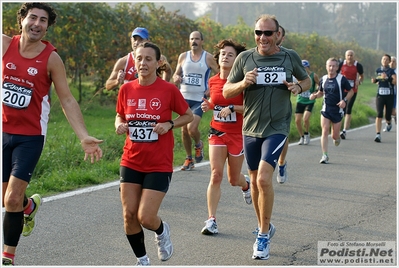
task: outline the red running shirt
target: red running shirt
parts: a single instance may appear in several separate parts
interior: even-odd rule
[[[173,131],[170,131],[163,135],[158,135],[152,132],[151,123],[162,123],[172,119],[172,111],[183,116],[189,107],[179,90],[174,84],[167,82],[158,77],[152,85],[146,86],[140,86],[139,79],[123,84],[120,88],[116,108],[117,113],[129,123],[129,132],[127,133],[120,165],[142,172],[173,172],[173,156],[174,140]]]
[[[4,55],[2,61],[2,76],[3,80],[2,97],[2,109],[3,131],[10,134],[31,135],[46,135],[50,110],[49,96],[49,92],[52,81],[48,75],[47,67],[49,56],[56,48],[46,41],[40,41],[46,45],[44,50],[37,56],[31,59],[22,57],[19,52],[19,48],[20,34],[13,37],[10,45]]]
[[[243,93],[233,98],[226,99],[223,95],[223,87],[227,80],[227,79],[220,79],[220,72],[209,79],[210,96],[211,102],[215,105],[211,122],[210,123],[211,127],[220,131],[228,133],[242,133],[243,115],[240,113],[234,112],[226,118],[218,118],[217,115],[219,111],[230,104],[235,105],[243,105]]]

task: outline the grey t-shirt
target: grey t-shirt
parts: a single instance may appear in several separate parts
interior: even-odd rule
[[[263,56],[258,53],[256,48],[250,49],[239,54],[234,63],[231,71],[227,79],[230,83],[237,83],[244,79],[246,73],[257,67],[258,72],[257,83],[244,89],[244,108],[243,135],[260,138],[264,138],[274,134],[282,134],[288,136],[290,129],[290,125],[292,113],[292,105],[290,99],[291,93],[283,83],[282,81],[293,82],[293,75],[300,81],[306,79],[308,76],[299,56],[294,50],[281,47],[279,52],[269,56]]]

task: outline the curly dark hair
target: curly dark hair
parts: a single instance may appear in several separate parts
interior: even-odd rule
[[[245,44],[240,44],[236,42],[231,39],[224,39],[220,41],[215,46],[216,50],[217,49],[214,54],[214,58],[219,66],[219,60],[220,50],[227,46],[230,46],[234,48],[237,54],[237,55],[246,50],[246,48]]]
[[[19,27],[21,33],[22,31],[22,26],[21,21],[26,17],[30,9],[36,8],[44,10],[48,13],[49,16],[48,21],[48,27],[56,23],[56,19],[57,15],[55,11],[48,3],[38,2],[28,2],[23,4],[22,4],[20,8],[17,13],[17,20]]]

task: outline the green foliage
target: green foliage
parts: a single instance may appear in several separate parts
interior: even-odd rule
[[[189,49],[188,44],[188,38],[190,33],[195,30],[203,32],[205,40],[205,49],[212,53],[216,44],[222,39],[231,38],[236,41],[245,44],[248,49],[255,46],[253,30],[253,23],[259,14],[266,13],[263,9],[254,10],[249,8],[244,12],[240,10],[240,6],[229,3],[219,3],[225,11],[230,6],[234,6],[235,14],[243,14],[243,17],[239,16],[236,23],[225,26],[211,19],[209,15],[202,16],[193,21],[177,11],[167,11],[164,6],[146,2],[137,3],[123,2],[116,3],[112,9],[110,3],[70,2],[68,3],[52,3],[58,14],[57,23],[48,29],[46,39],[53,43],[61,57],[64,61],[68,77],[78,89],[76,97],[81,104],[100,94],[100,102],[106,105],[109,99],[114,102],[117,93],[104,90],[104,85],[117,59],[121,58],[131,50],[130,36],[133,29],[137,27],[145,27],[149,30],[151,41],[160,45],[162,52],[168,59],[173,69],[175,69],[179,54]],[[319,35],[315,33],[303,34],[295,33],[295,28],[290,26],[287,20],[285,24],[287,32],[283,46],[296,50],[301,57],[309,60],[314,71],[319,74],[325,73],[325,61],[330,57],[343,58],[346,50],[351,49],[355,50],[356,57],[364,66],[366,77],[370,77],[379,65],[383,52],[361,47],[354,41],[344,42],[335,42],[329,37]],[[21,3],[2,3],[3,9],[3,33],[10,36],[20,33],[15,17]],[[325,8],[321,5],[315,6],[308,4],[297,5],[296,14],[302,14],[300,10],[313,9],[319,13]],[[273,14],[281,4],[265,3],[268,8],[268,13]],[[251,23],[247,24],[243,18],[251,15]],[[88,77],[91,81],[90,86],[85,86],[82,81],[87,81]],[[311,20],[316,22],[317,16],[312,16]],[[286,21],[283,16],[280,21]],[[286,3],[287,7],[291,5]]]

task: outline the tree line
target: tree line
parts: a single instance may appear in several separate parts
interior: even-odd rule
[[[135,27],[146,27],[149,31],[151,41],[158,44],[174,70],[180,53],[189,49],[189,34],[196,29],[203,33],[205,42],[204,50],[214,53],[214,47],[221,39],[230,38],[244,44],[249,48],[255,46],[253,29],[253,25],[249,25],[240,17],[235,24],[224,25],[205,15],[193,20],[181,14],[179,10],[168,12],[164,6],[157,6],[153,3],[117,3],[111,9],[109,3],[92,3],[88,2],[60,3],[51,3],[57,12],[58,16],[56,24],[49,29],[45,37],[56,47],[60,56],[64,60],[68,75],[72,82],[76,84],[79,90],[79,102],[87,95],[91,96],[95,93],[108,94],[104,89],[104,85],[111,72],[116,60],[131,51],[130,35]],[[296,50],[301,58],[309,60],[312,70],[321,75],[325,73],[325,62],[327,58],[332,57],[343,58],[346,50],[351,49],[355,51],[357,59],[363,64],[366,77],[373,76],[375,69],[379,66],[383,51],[362,47],[353,40],[349,42],[339,42],[313,32],[309,34],[297,33],[289,31],[286,36],[283,46]],[[3,11],[3,33],[11,36],[19,33],[16,15],[21,3],[2,3]],[[88,92],[83,89],[82,82],[89,80],[92,86]]]
[[[264,13],[275,14],[281,24],[285,27],[288,32],[292,32],[304,34],[310,34],[314,32],[322,36],[326,36],[331,37],[334,41],[349,42],[354,40],[363,47],[385,51],[391,54],[396,54],[397,43],[396,39],[397,27],[397,6],[396,2],[346,2],[342,1],[338,2],[284,2],[262,2],[209,2],[206,9],[198,10],[195,3],[175,3],[171,2],[155,4],[164,6],[168,10],[179,10],[189,18],[195,20],[199,16],[194,13],[199,12],[203,15],[208,15],[214,20],[224,25],[235,24],[238,18],[242,18],[246,24],[253,26],[255,18]]]

